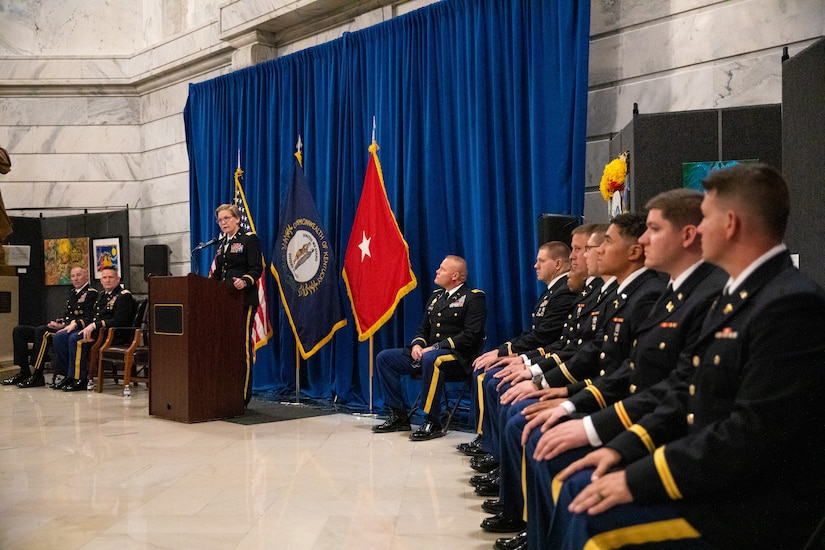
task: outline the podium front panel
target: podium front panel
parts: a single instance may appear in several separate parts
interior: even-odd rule
[[[244,411],[245,349],[245,314],[242,294],[232,287],[193,274],[182,277],[153,277],[149,279],[150,321],[150,361],[151,377],[149,413],[154,416],[184,422],[196,422],[240,416]]]

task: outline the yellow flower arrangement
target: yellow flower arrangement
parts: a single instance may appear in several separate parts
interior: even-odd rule
[[[623,192],[625,187],[625,182],[628,170],[627,163],[629,152],[625,152],[606,165],[604,171],[600,184],[600,191],[605,201],[610,202],[615,192]]]

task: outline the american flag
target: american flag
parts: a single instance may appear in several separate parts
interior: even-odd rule
[[[265,279],[263,275],[256,282],[258,292],[259,304],[254,316],[251,338],[255,351],[264,346],[272,334],[272,329],[269,319],[267,307],[267,297]],[[249,207],[240,181],[244,171],[239,166],[236,170],[234,176],[234,201],[240,213],[240,231],[256,233],[255,227]],[[262,255],[261,260],[264,269],[262,273],[266,271],[266,265]]]

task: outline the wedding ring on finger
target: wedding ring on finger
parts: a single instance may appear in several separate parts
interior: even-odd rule
[[[599,502],[601,502],[605,500],[605,497],[600,490],[596,492],[599,499]]]

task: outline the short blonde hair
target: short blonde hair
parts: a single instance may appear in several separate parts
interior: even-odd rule
[[[467,266],[466,262],[464,258],[456,255],[448,255],[444,258],[452,260],[455,263],[456,271],[459,275],[460,282],[466,281],[467,277]]]
[[[240,213],[236,205],[232,204],[223,204],[216,208],[215,213],[216,218],[221,211],[228,211],[232,216],[236,218],[240,218]]]

